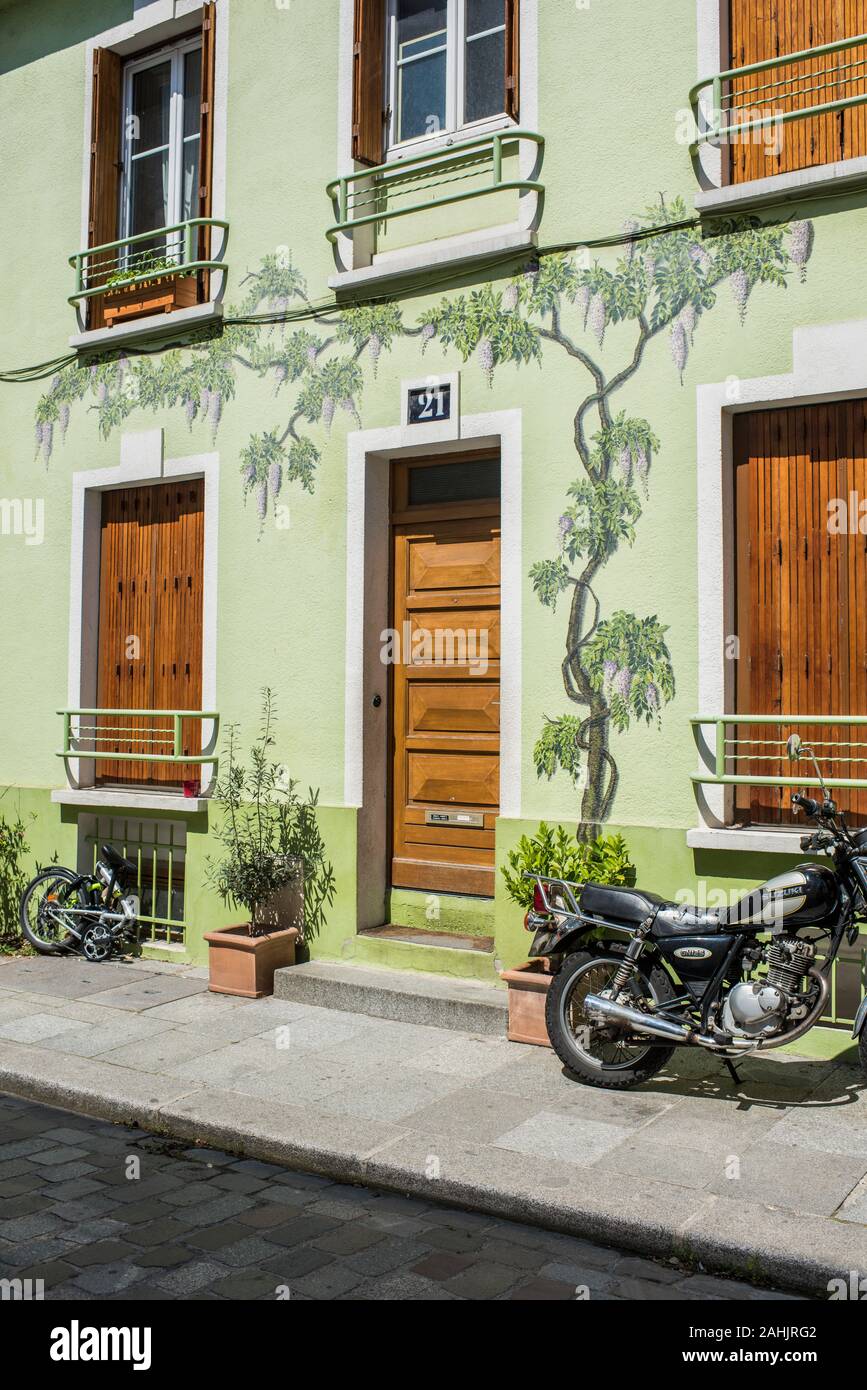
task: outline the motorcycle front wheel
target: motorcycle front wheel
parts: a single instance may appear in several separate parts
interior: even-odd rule
[[[584,1014],[583,1001],[588,994],[597,994],[609,987],[623,959],[603,949],[598,952],[580,951],[568,956],[549,988],[546,1004],[546,1024],[552,1047],[569,1072],[586,1084],[607,1089],[625,1090],[647,1081],[659,1072],[671,1057],[674,1048],[649,1042],[637,1045],[625,1041],[614,1026],[592,1024]],[[658,965],[640,963],[630,985],[637,1001],[649,997],[658,1005],[673,999],[676,994],[665,971]]]
[[[29,884],[22,895],[20,907],[20,924],[23,936],[36,951],[44,955],[62,954],[74,944],[76,939],[56,920],[55,913],[58,906],[83,907],[86,903],[78,901],[78,893],[74,890],[70,895],[70,886],[78,876],[71,870],[56,865],[39,873]]]

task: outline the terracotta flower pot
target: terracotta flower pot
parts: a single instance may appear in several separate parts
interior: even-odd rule
[[[296,927],[273,931],[257,936],[251,936],[249,925],[237,925],[206,933],[204,939],[209,943],[209,991],[253,998],[273,994],[274,970],[294,964],[296,943],[301,935]]]
[[[513,969],[499,972],[508,986],[508,1026],[507,1037],[511,1041],[548,1047],[551,1046],[546,1027],[545,1012],[547,993],[553,977],[546,961],[529,961]]]

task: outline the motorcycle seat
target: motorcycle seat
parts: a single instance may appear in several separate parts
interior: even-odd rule
[[[666,905],[665,900],[655,893],[640,891],[636,889],[587,883],[582,890],[578,901],[582,914],[633,923],[640,923]]]

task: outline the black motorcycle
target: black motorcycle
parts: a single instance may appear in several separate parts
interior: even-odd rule
[[[826,1013],[832,966],[845,937],[853,946],[867,917],[867,830],[850,831],[825,785],[813,752],[794,734],[786,743],[791,760],[809,756],[814,764],[822,800],[795,793],[791,803],[813,820],[818,828],[800,839],[801,851],[829,854],[834,866],[805,862],[757,887],[730,908],[707,911],[670,902],[653,893],[631,888],[572,883],[535,874],[534,903],[524,922],[535,934],[529,956],[548,959],[555,974],[547,995],[546,1020],[551,1044],[569,1071],[588,1084],[610,1089],[626,1089],[651,1079],[668,1062],[676,1046],[698,1046],[720,1057],[737,1078],[732,1059],[786,1045],[804,1035]],[[867,997],[857,1011],[853,1032],[867,1073]]]
[[[68,868],[52,866],[39,872],[23,892],[20,907],[20,924],[24,937],[41,954],[80,954],[90,961],[99,962],[124,954],[137,940],[140,899],[135,891],[138,875],[136,862],[122,856],[109,845],[103,845],[93,873],[79,874]]]

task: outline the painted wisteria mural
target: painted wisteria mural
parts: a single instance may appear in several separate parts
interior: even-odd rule
[[[500,366],[544,363],[549,352],[563,353],[574,365],[578,379],[571,443],[579,466],[551,528],[551,551],[530,567],[535,596],[548,609],[566,611],[561,686],[573,711],[544,717],[532,754],[540,778],[564,772],[582,792],[580,837],[593,838],[610,815],[620,778],[610,739],[636,722],[659,725],[662,709],[674,696],[675,678],[664,625],[655,614],[640,615],[621,607],[604,614],[593,583],[618,550],[632,545],[664,445],[649,421],[618,407],[624,391],[646,363],[648,347],[658,338],[666,339],[673,370],[681,382],[694,339],[724,290],[732,296],[742,324],[756,285],[786,287],[794,271],[803,281],[813,245],[813,225],[805,221],[762,226],[754,219],[705,239],[679,199],[659,201],[625,226],[623,247],[612,269],[570,252],[541,255],[513,278],[447,296],[409,325],[394,302],[319,309],[309,303],[304,278],[285,252],[267,256],[244,280],[245,296],[239,308],[228,308],[221,335],[185,349],[66,368],[57,375],[36,409],[36,448],[47,464],[77,405],[95,412],[100,432],[106,438],[136,410],[182,410],[190,427],[205,422],[214,440],[243,371],[270,383],[277,424],[250,437],[239,457],[243,495],[254,499],[260,531],[289,483],[312,493],[326,437],[339,416],[359,424],[366,366],[375,377],[384,355],[406,338],[418,338],[423,355],[434,347],[477,363],[490,386]],[[621,366],[612,372],[604,364],[625,336],[610,330],[621,323],[632,328]]]

